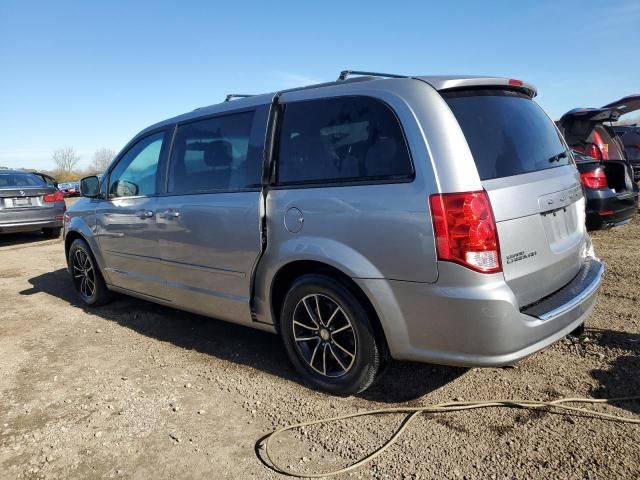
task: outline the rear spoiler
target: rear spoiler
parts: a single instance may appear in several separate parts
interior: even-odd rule
[[[452,75],[416,76],[410,76],[394,74],[363,71],[343,70],[338,77],[338,83],[347,80],[349,76],[354,75],[365,76],[365,78],[410,78],[417,79],[429,84],[436,90],[441,91],[457,89],[480,88],[500,88],[518,91],[532,98],[537,96],[537,90],[535,86],[522,80],[512,78]]]
[[[531,98],[537,97],[537,90],[535,86],[522,80],[497,77],[481,77],[461,76],[457,77],[449,76],[422,76],[420,77],[413,77],[423,81],[429,84],[438,91],[443,91],[459,89],[478,88],[486,87],[487,88],[503,88],[518,91],[525,94]]]

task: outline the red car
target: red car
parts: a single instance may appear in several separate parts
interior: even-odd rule
[[[70,182],[66,183],[60,183],[57,188],[63,193],[64,197],[72,197],[80,195],[79,184],[74,182]]]

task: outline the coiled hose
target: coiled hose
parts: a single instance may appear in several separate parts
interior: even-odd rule
[[[505,407],[535,410],[545,409],[550,410],[561,410],[568,414],[580,414],[603,420],[634,424],[640,424],[640,418],[628,417],[611,414],[580,407],[567,405],[571,403],[596,404],[609,404],[626,401],[640,400],[640,395],[627,397],[604,399],[578,398],[564,398],[552,401],[510,400],[475,401],[457,401],[419,407],[395,407],[371,410],[324,419],[313,420],[281,427],[268,434],[264,439],[264,454],[268,464],[273,470],[286,475],[304,478],[316,478],[333,476],[352,471],[364,465],[380,455],[398,440],[400,436],[417,416],[424,413],[436,414],[440,413],[496,407]],[[272,443],[275,438],[287,431],[303,427],[334,422],[358,417],[392,413],[406,413],[407,415],[398,429],[383,445],[346,467],[331,471],[316,473],[297,472],[278,464],[272,456]]]

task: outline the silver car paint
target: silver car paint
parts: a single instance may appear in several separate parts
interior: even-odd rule
[[[157,235],[158,228],[154,218],[145,216],[145,212],[155,212],[157,208],[157,197],[130,197],[109,199],[98,202],[95,209],[96,225],[96,234],[101,252],[106,266],[103,270],[108,274],[111,283],[125,289],[138,292],[152,297],[167,298],[166,286],[159,269],[160,254]]]
[[[484,181],[483,185],[489,194],[496,219],[503,261],[503,270],[506,281],[516,295],[518,305],[523,307],[553,292],[571,280],[577,273],[580,266],[580,253],[586,237],[585,216],[585,203],[577,170],[571,165],[517,176]],[[507,257],[518,252],[534,255],[524,260],[510,263]],[[565,230],[567,224],[570,230]]]
[[[80,200],[70,211],[69,231],[91,236],[100,231],[100,244],[89,243],[98,250],[132,235],[123,258],[147,264],[147,275],[125,280],[129,263],[98,253],[110,288],[188,310],[272,331],[277,329],[271,298],[273,280],[281,268],[298,260],[312,260],[333,266],[355,280],[372,303],[379,318],[391,352],[394,358],[469,365],[498,365],[512,362],[546,346],[584,321],[593,305],[595,289],[579,304],[557,318],[544,322],[521,313],[519,308],[559,288],[577,273],[586,236],[581,225],[557,237],[559,249],[547,241],[548,233],[558,225],[543,226],[541,199],[546,195],[573,195],[578,181],[574,167],[564,167],[482,183],[460,125],[436,89],[467,85],[507,85],[508,79],[465,77],[420,77],[416,79],[382,79],[334,84],[280,93],[279,101],[283,103],[338,96],[366,95],[386,102],[400,119],[413,160],[415,175],[413,182],[310,188],[269,188],[263,205],[262,193],[241,194],[214,205],[206,195],[191,195],[189,199],[163,195],[147,199],[154,213],[150,228],[124,234],[96,223],[94,228],[82,224],[92,219],[97,201]],[[524,247],[540,251],[529,264],[522,262],[497,274],[480,274],[460,266],[436,260],[428,198],[431,193],[483,190],[489,193],[498,223],[504,265],[507,255]],[[272,103],[273,93],[208,107],[157,124],[141,132],[130,144],[155,129],[207,115]],[[578,222],[584,212],[583,199],[574,195],[564,206],[568,222]],[[267,247],[256,264],[260,249],[260,217],[267,219]],[[198,225],[196,236],[184,237],[180,221]],[[162,219],[174,209],[181,211],[179,219]],[[224,225],[223,229],[206,228],[209,224]],[[524,88],[535,95],[535,88],[525,84]]]
[[[456,264],[441,262],[439,282],[435,285],[413,282],[403,282],[384,280],[360,279],[356,281],[372,302],[381,319],[391,354],[396,359],[420,361],[463,366],[498,366],[509,365],[543,348],[565,336],[585,321],[593,309],[597,288],[601,280],[601,275],[586,297],[574,308],[551,320],[545,321],[520,313],[515,296],[500,274],[487,275],[479,274]]]
[[[251,272],[260,252],[260,192],[233,192],[190,195],[162,196],[158,198],[157,211],[157,232],[159,255],[162,259],[160,267],[161,276],[167,283],[167,298],[177,305],[188,305],[192,311],[230,321],[244,323],[251,318],[250,303]]]
[[[432,76],[423,76],[415,77],[429,84],[438,91],[456,88],[461,88],[491,86],[489,87],[502,86],[507,87],[520,83],[522,89],[528,92],[533,99],[537,94],[537,90],[535,86],[524,81],[497,77],[492,77],[457,75],[453,76],[449,75],[436,75]]]

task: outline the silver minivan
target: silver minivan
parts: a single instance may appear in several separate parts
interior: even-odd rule
[[[334,82],[227,101],[160,122],[142,131],[123,149],[101,179],[89,176],[81,182],[83,197],[65,215],[65,246],[69,270],[78,293],[86,305],[100,305],[115,291],[192,312],[278,333],[293,364],[309,385],[345,396],[368,388],[389,358],[463,366],[507,366],[545,347],[582,326],[593,307],[604,268],[594,256],[585,227],[585,200],[570,150],[545,112],[533,100],[536,88],[520,80],[484,77],[399,76],[346,71]]]

